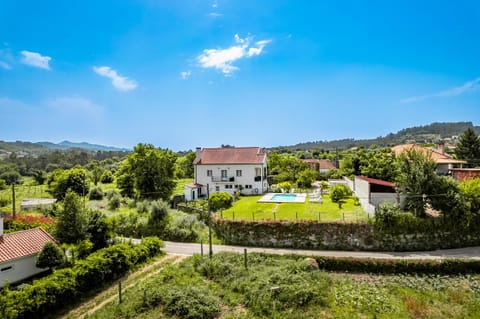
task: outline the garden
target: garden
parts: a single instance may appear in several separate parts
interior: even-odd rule
[[[115,300],[102,307],[88,318],[186,318],[391,318],[478,318],[480,314],[480,278],[478,274],[459,273],[447,274],[426,272],[422,273],[387,274],[380,272],[371,274],[321,270],[325,264],[335,265],[335,261],[320,260],[292,255],[278,256],[254,253],[248,254],[246,262],[241,254],[229,253],[214,254],[211,259],[197,255],[189,258],[177,265],[167,265],[159,275],[148,278],[123,294],[121,305]]]

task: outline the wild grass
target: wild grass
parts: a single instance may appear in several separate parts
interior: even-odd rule
[[[124,294],[124,302],[120,305],[114,301],[101,309],[89,318],[245,318],[433,318],[443,319],[450,318],[480,318],[480,276],[435,276],[379,275],[336,273],[327,273],[312,266],[311,260],[307,260],[300,256],[276,256],[256,253],[248,254],[247,269],[245,267],[243,255],[232,253],[214,254],[212,259],[196,255],[187,259],[177,266],[168,266],[158,275],[147,279]]]

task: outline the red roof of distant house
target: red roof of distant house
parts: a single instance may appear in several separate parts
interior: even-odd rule
[[[189,183],[191,184],[187,184],[186,187],[194,189],[203,187],[203,185],[198,183]]]
[[[200,153],[200,157],[195,160],[193,164],[261,164],[265,161],[266,155],[260,147],[226,147],[224,148],[205,148],[201,149]]]
[[[21,258],[34,254],[39,253],[47,242],[55,242],[55,239],[51,235],[41,228],[35,228],[6,234],[0,237],[0,263]]]
[[[373,184],[385,186],[392,187],[394,187],[394,183],[391,182],[378,179],[371,178],[363,176],[357,176],[358,178],[368,182],[368,183]]]
[[[334,169],[335,167],[332,162],[328,160],[310,159],[304,159],[303,161],[310,164],[317,164],[319,165],[319,169]]]
[[[465,161],[453,159],[450,155],[446,154],[434,149],[417,145],[418,144],[403,144],[392,147],[392,151],[397,155],[398,155],[408,150],[413,150],[422,152],[427,155],[429,155],[436,163],[443,164],[462,164],[466,163]]]

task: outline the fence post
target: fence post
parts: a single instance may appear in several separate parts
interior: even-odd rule
[[[200,245],[201,243],[201,256],[202,258],[204,254],[203,245],[203,241],[202,239]]]
[[[321,214],[322,213],[318,212],[318,221],[322,220],[321,219]]]
[[[296,221],[298,221],[298,212],[296,212]]]
[[[236,212],[232,211],[232,220],[235,221],[235,213]]]
[[[274,216],[274,221],[276,221],[276,211],[273,212]]]
[[[252,221],[255,221],[255,214],[253,210],[252,213]]]
[[[247,254],[247,250],[245,247],[244,252],[244,263],[245,269],[248,269],[248,259]]]
[[[143,303],[144,307],[146,304],[147,294],[147,290],[148,289],[144,288],[143,299]]]
[[[119,281],[118,284],[119,301],[119,304],[123,303],[122,302],[122,290],[121,281]]]
[[[345,213],[342,213],[343,218],[343,222],[345,222]]]

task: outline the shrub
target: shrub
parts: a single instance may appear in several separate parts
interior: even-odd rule
[[[121,196],[118,194],[114,194],[109,200],[107,205],[109,210],[116,210],[120,207],[121,203]]]
[[[100,181],[105,184],[112,183],[114,179],[114,177],[113,173],[109,170],[105,170],[102,174]]]
[[[231,207],[232,205],[233,199],[231,195],[229,193],[225,192],[217,192],[213,194],[209,197],[210,202],[210,206],[213,211],[216,211],[220,209],[226,209]]]
[[[279,188],[285,190],[287,192],[291,191],[292,185],[290,182],[286,181],[283,182],[280,182],[278,185]]]
[[[164,297],[166,311],[170,314],[186,319],[204,319],[215,318],[220,312],[220,303],[210,290],[205,286],[173,286],[173,285],[166,290],[166,294]]]
[[[104,194],[101,188],[99,187],[94,187],[90,190],[89,195],[89,199],[92,200],[102,200],[104,195]]]
[[[64,256],[63,252],[55,243],[51,242],[47,242],[37,256],[36,265],[39,268],[55,268],[64,264]]]
[[[119,193],[118,191],[114,189],[111,189],[107,191],[105,195],[106,195],[107,199],[109,200],[113,197],[118,195],[119,196],[121,197],[120,191]]]
[[[341,184],[337,184],[332,187],[330,191],[330,195],[332,202],[333,202],[337,203],[340,209],[341,209],[343,203],[345,203],[345,199],[350,196],[351,196],[352,193],[350,189],[345,185]]]

